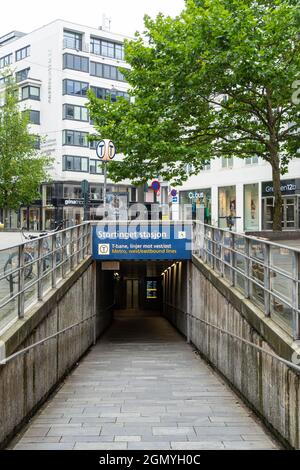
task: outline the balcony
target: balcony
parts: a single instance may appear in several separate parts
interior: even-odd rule
[[[78,52],[84,52],[89,53],[89,44],[81,42],[74,38],[69,38],[65,37],[64,39],[63,37],[63,49],[70,49],[75,50]]]

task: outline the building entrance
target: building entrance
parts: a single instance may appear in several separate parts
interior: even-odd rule
[[[288,230],[298,229],[299,227],[298,199],[298,196],[283,196],[282,215],[282,228]],[[263,230],[272,230],[273,219],[274,207],[274,197],[266,197],[262,199],[263,205]]]

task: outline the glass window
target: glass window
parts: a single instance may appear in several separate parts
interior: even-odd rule
[[[203,189],[195,189],[187,191],[179,191],[179,198],[181,214],[183,220],[191,210],[192,218],[194,220],[202,220],[204,223],[211,224],[211,188]]]
[[[28,113],[29,117],[29,123],[34,124],[40,125],[40,111],[32,110],[26,110],[25,113]]]
[[[12,61],[12,54],[7,54],[9,55],[4,56],[1,58],[0,59],[0,69],[1,69],[10,65],[11,65]]]
[[[84,147],[88,147],[88,141],[87,139],[88,133],[84,132],[77,131],[71,130],[64,130],[63,133],[63,145],[71,145]]]
[[[222,168],[232,168],[233,166],[233,157],[229,157],[229,158],[222,157]]]
[[[91,159],[90,160],[90,173],[93,174],[103,174],[103,171],[101,162],[99,160]]]
[[[89,172],[88,171],[88,163],[89,159],[86,157],[74,156],[67,155],[63,156],[63,171]],[[65,186],[64,189],[64,193],[66,193],[69,187]],[[64,194],[64,197],[73,197],[75,196],[67,195]]]
[[[244,186],[244,230],[248,231],[255,230],[259,230],[259,188],[258,184],[249,184]]]
[[[82,35],[83,34],[70,31],[66,31],[65,29],[64,34],[64,47],[70,48],[71,49],[82,50]]]
[[[28,99],[39,100],[40,100],[40,88],[38,87],[31,86],[27,86],[22,88],[22,100]]]
[[[34,144],[34,148],[37,150],[41,149],[40,148],[40,145],[41,141],[40,136],[35,136]]]
[[[226,228],[227,226],[226,220],[222,217],[232,216],[236,216],[236,186],[229,186],[225,187],[219,187],[219,205],[218,209],[219,219],[219,228]]]
[[[63,66],[64,70],[66,68],[70,69],[84,72],[88,72],[89,70],[89,59],[85,57],[77,55],[65,53],[64,55],[63,53]]]
[[[64,104],[63,107],[63,118],[66,119],[74,120],[83,121],[87,122],[89,119],[88,111],[86,107],[68,104]]]
[[[120,60],[124,60],[124,46],[120,44],[115,44],[115,58]]]
[[[91,52],[91,53],[104,56],[106,57],[113,58],[120,60],[124,60],[124,48],[123,44],[117,43],[116,43],[98,38],[91,38],[90,46]]]
[[[27,69],[24,69],[20,71],[16,72],[16,81],[19,82],[26,80],[28,77],[28,73],[29,75],[30,68],[25,68]]]
[[[76,81],[76,80],[65,79],[64,81],[63,79],[63,94],[66,94],[80,96],[86,96],[89,85],[87,82]]]
[[[15,56],[15,60],[18,61],[23,59],[29,56],[30,54],[30,46],[27,46],[23,48],[16,51]]]
[[[121,81],[125,81],[123,74],[119,71],[117,67],[110,65],[106,64],[102,64],[94,62],[90,62],[90,74],[93,76],[115,80]]]
[[[254,157],[250,157],[246,158],[245,162],[247,166],[248,165],[253,165],[258,164],[258,156],[252,156]]]

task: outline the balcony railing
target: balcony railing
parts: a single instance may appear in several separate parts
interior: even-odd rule
[[[78,52],[84,52],[89,53],[89,44],[81,42],[77,42],[79,41],[71,38],[63,38],[63,49],[70,49],[75,50]]]

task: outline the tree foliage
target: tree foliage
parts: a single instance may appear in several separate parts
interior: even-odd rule
[[[131,70],[122,70],[130,86],[134,99],[129,103],[122,98],[115,103],[98,100],[90,93],[90,110],[99,136],[113,138],[119,151],[125,154],[124,162],[114,162],[110,167],[110,174],[116,181],[127,177],[137,181],[144,181],[159,174],[174,182],[182,182],[187,176],[185,164],[192,163],[194,173],[198,173],[209,159],[219,157],[233,157],[246,158],[257,154],[272,166],[275,201],[274,228],[281,229],[281,206],[280,175],[286,173],[291,159],[299,156],[300,124],[299,102],[292,101],[294,83],[300,76],[300,8],[298,0],[187,0],[185,9],[180,16],[174,19],[160,15],[155,20],[145,17],[145,33],[126,43],[126,58]]]
[[[0,109],[0,207],[4,209],[17,209],[22,205],[28,205],[35,199],[40,198],[39,189],[40,184],[47,179],[47,173],[46,169],[51,161],[48,157],[42,156],[35,148],[35,142],[38,136],[34,135],[29,132],[29,118],[28,113],[20,111],[18,104],[17,94],[18,88],[13,82],[7,84],[2,97],[3,105]]]

